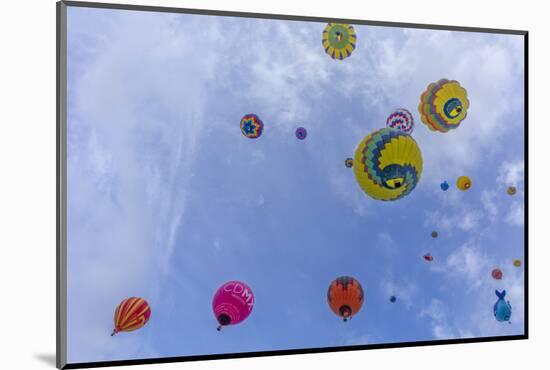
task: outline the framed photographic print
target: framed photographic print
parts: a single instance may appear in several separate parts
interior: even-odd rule
[[[64,1],[57,4],[58,47],[57,328],[57,367],[73,368],[492,341],[528,338],[527,149],[527,32],[345,19],[325,18]]]

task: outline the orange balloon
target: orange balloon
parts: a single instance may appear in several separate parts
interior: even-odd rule
[[[360,283],[354,278],[346,276],[343,276],[336,279],[330,284],[327,295],[328,304],[334,313],[339,316],[343,317],[344,321],[346,321],[359,312],[362,306],[364,299],[364,294]]]
[[[114,316],[114,322],[115,326],[111,337],[121,331],[128,332],[133,331],[141,328],[148,322],[151,314],[151,309],[147,301],[142,298],[134,297],[123,300],[117,307]]]

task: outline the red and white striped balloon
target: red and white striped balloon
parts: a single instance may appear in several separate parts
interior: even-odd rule
[[[393,128],[408,134],[412,133],[414,126],[414,119],[412,115],[408,110],[403,108],[399,108],[392,112],[388,118],[387,117],[386,127]]]

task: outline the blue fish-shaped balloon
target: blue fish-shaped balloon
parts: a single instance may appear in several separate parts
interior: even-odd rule
[[[495,293],[499,299],[497,301],[494,306],[494,315],[497,321],[501,322],[506,321],[510,321],[512,310],[510,303],[504,300],[505,294],[506,296],[506,291],[499,292],[498,290],[495,290]]]

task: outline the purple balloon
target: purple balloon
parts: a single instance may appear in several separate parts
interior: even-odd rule
[[[307,136],[307,130],[305,128],[301,127],[300,127],[296,129],[296,137],[300,140],[304,140]]]

